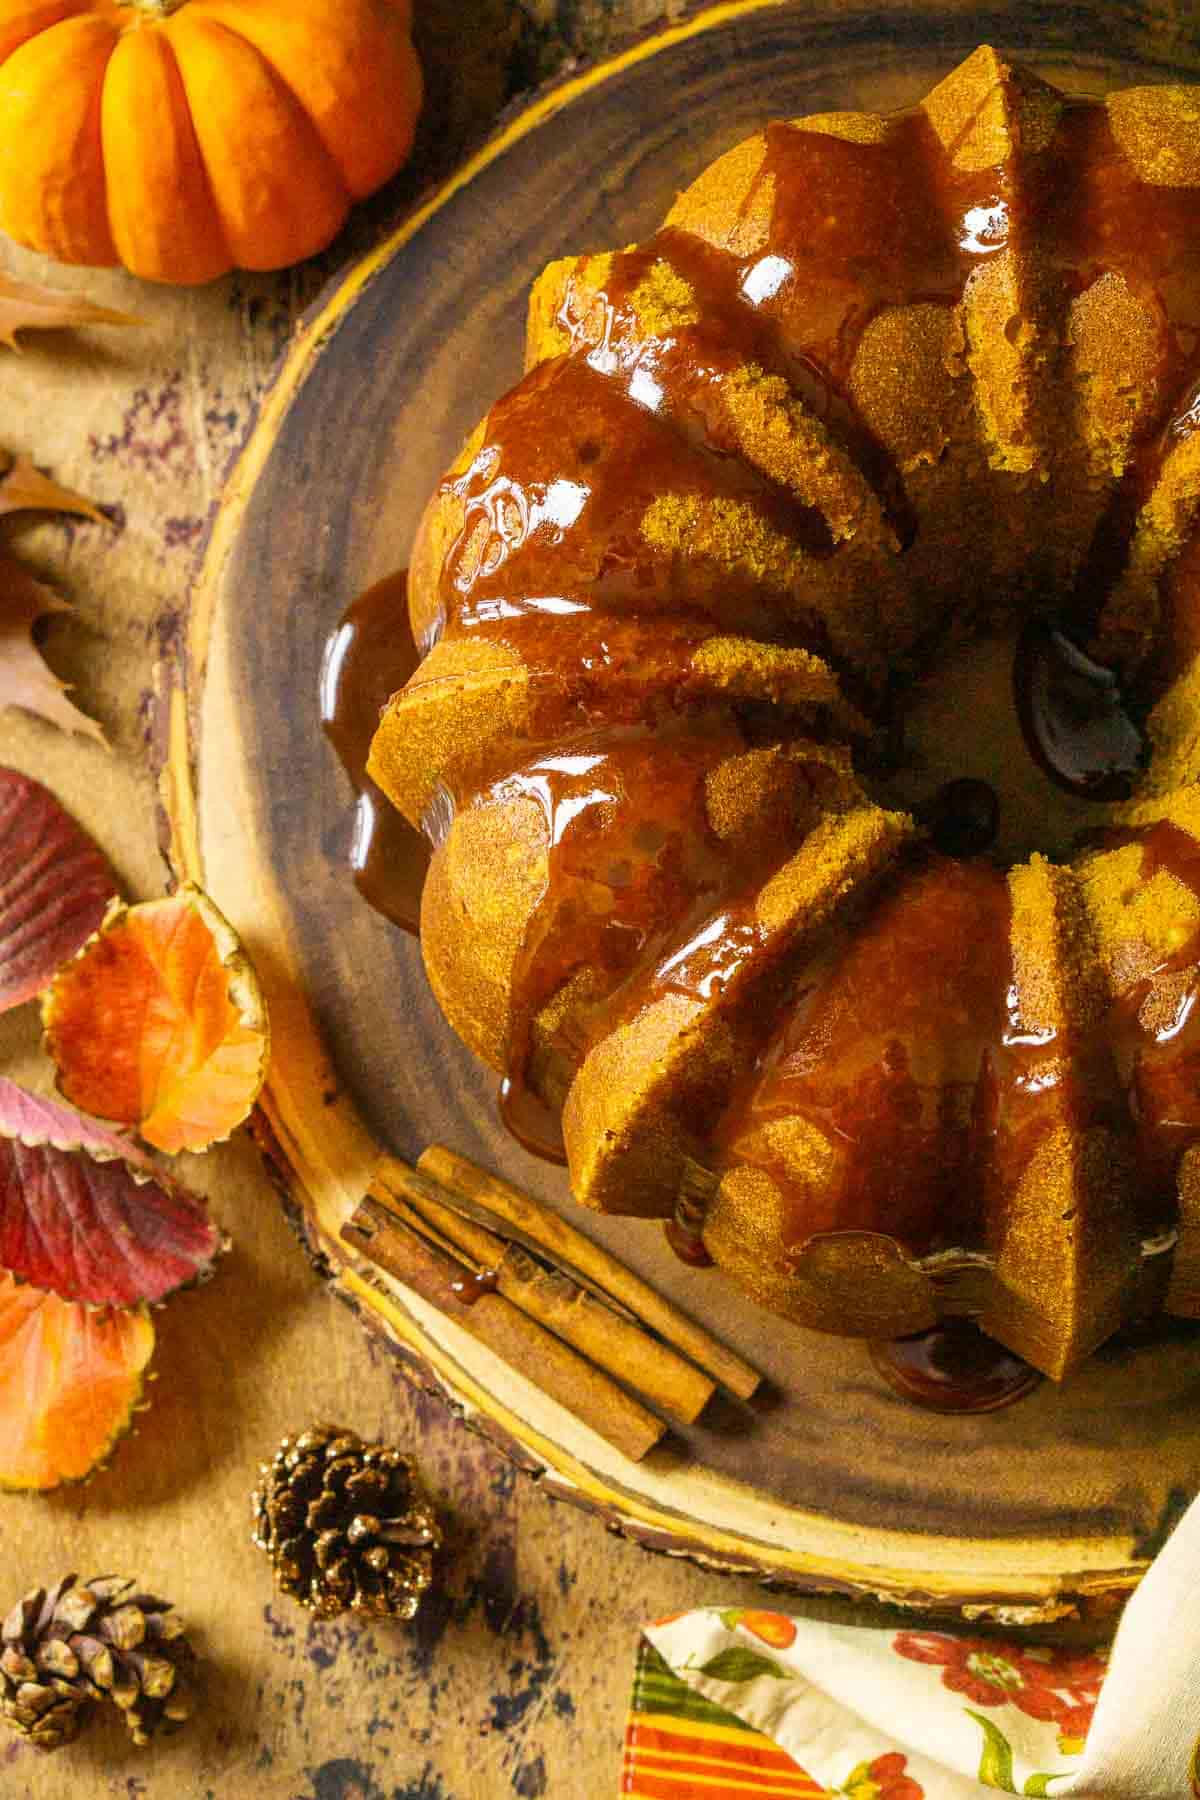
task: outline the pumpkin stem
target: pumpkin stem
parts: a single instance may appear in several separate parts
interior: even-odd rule
[[[166,18],[186,4],[188,0],[122,0],[123,4],[129,5],[153,18]]]

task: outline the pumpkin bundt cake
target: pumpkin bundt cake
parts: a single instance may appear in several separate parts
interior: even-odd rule
[[[558,1118],[577,1200],[608,1212],[690,1220],[707,1253],[763,1305],[809,1328],[877,1337],[907,1334],[960,1312],[1046,1373],[1059,1378],[1124,1322],[1162,1311],[1200,1318],[1200,131],[1200,88],[1147,86],[1081,102],[983,47],[905,114],[832,113],[768,126],[705,170],[643,245],[552,263],[532,291],[526,375],[480,423],[427,507],[412,557],[408,606],[424,662],[383,711],[369,772],[436,845],[422,901],[422,948],[433,991],[458,1034],[505,1075],[510,1106]]]

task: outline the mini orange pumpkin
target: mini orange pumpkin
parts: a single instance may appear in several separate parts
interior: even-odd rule
[[[285,266],[321,250],[339,230],[351,205],[389,178],[409,154],[422,95],[421,74],[409,33],[411,0],[0,0],[0,227],[20,243],[65,262],[124,266],[145,279],[188,284],[211,280],[234,266],[262,270]]]

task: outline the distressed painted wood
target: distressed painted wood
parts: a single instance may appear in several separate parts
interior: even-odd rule
[[[845,6],[790,7],[746,2],[716,8],[548,91],[310,311],[228,485],[182,634],[177,683],[168,696],[163,791],[176,867],[205,880],[246,936],[268,981],[277,1045],[265,1108],[278,1168],[339,1291],[502,1447],[556,1490],[646,1545],[805,1588],[873,1595],[921,1607],[1049,1620],[1127,1590],[1194,1479],[1200,1431],[1181,1427],[1200,1387],[1200,1353],[1193,1338],[1105,1353],[1061,1389],[1048,1384],[1010,1413],[947,1421],[898,1403],[857,1345],[781,1328],[712,1275],[680,1267],[655,1228],[588,1216],[585,1226],[684,1307],[698,1311],[771,1379],[775,1403],[750,1412],[718,1412],[688,1432],[685,1454],[663,1445],[635,1468],[404,1289],[348,1258],[338,1239],[381,1147],[412,1157],[432,1138],[447,1141],[560,1206],[571,1206],[563,1176],[521,1153],[498,1126],[489,1077],[446,1028],[426,988],[415,945],[363,907],[343,868],[350,814],[346,786],[315,726],[313,703],[323,642],[350,598],[403,562],[422,501],[485,404],[519,373],[523,308],[530,281],[550,257],[627,242],[651,231],[679,187],[762,118],[849,106],[880,110],[913,101],[984,36],[1030,52],[1062,86],[1094,89],[1177,73],[1146,37],[1140,62],[1054,47],[1056,14],[1037,8],[889,12],[885,42],[876,17]]]
[[[215,1282],[162,1311],[149,1408],[108,1469],[86,1485],[48,1497],[0,1497],[0,1605],[68,1567],[129,1569],[176,1599],[211,1664],[206,1708],[187,1734],[158,1752],[132,1752],[117,1728],[98,1727],[73,1750],[49,1759],[0,1738],[0,1794],[12,1800],[318,1800],[589,1800],[613,1793],[634,1636],[639,1620],[712,1600],[752,1604],[755,1583],[640,1551],[581,1509],[548,1503],[544,1488],[399,1373],[396,1361],[311,1274],[257,1155],[246,1141],[185,1162],[184,1177],[205,1188],[236,1246]],[[110,852],[130,896],[151,896],[163,886],[147,740],[152,667],[161,655],[179,666],[189,575],[225,477],[256,414],[276,361],[323,282],[362,254],[502,104],[512,80],[548,73],[561,53],[656,25],[667,8],[657,0],[533,0],[519,15],[514,0],[421,0],[420,24],[435,97],[418,166],[357,216],[342,241],[317,263],[275,278],[237,277],[196,294],[149,290],[119,276],[63,271],[0,246],[12,272],[76,287],[147,321],[138,334],[31,337],[21,358],[0,354],[0,444],[26,452],[109,508],[113,524],[13,521],[5,535],[76,602],[76,614],[49,622],[46,654],[110,734],[111,754],[11,712],[0,713],[0,758],[45,779]],[[320,1415],[414,1447],[451,1528],[445,1587],[414,1630],[317,1625],[272,1597],[266,1566],[249,1545],[248,1497],[256,1466],[281,1434]],[[47,1084],[34,1010],[0,1017],[0,1070],[32,1084]],[[880,62],[880,22],[914,42],[908,6],[843,8],[866,69]],[[1169,62],[1192,16],[1179,5],[1148,8],[1147,54]],[[1099,40],[1084,9],[1040,10],[1047,42]],[[1104,39],[1116,55],[1136,53],[1139,8],[1105,12]],[[858,1601],[788,1599],[795,1610],[843,1618],[899,1618]],[[989,30],[1004,8],[978,14]]]

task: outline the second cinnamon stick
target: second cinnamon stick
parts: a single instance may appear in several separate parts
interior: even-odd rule
[[[367,1196],[341,1231],[342,1240],[453,1320],[630,1459],[640,1461],[665,1433],[666,1425],[608,1377],[497,1292],[491,1270],[477,1277],[391,1214],[376,1201]]]
[[[419,1217],[480,1264],[495,1268],[499,1292],[598,1365],[685,1424],[696,1420],[715,1390],[714,1380],[630,1319],[603,1304],[566,1275],[544,1267],[522,1249],[467,1218],[439,1197],[442,1185],[426,1173],[414,1170],[399,1159],[384,1157],[375,1171],[369,1191],[377,1199],[413,1208]]]
[[[557,1215],[507,1183],[442,1145],[428,1147],[418,1160],[418,1170],[480,1202],[539,1241],[550,1254],[559,1253],[622,1302],[660,1336],[739,1397],[749,1400],[761,1383],[760,1373],[671,1304],[620,1262]]]

